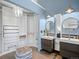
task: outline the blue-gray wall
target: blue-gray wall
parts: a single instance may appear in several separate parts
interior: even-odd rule
[[[42,19],[40,21],[40,33],[41,31],[43,32],[39,34],[42,36],[44,35],[44,32],[46,24],[46,20]]]

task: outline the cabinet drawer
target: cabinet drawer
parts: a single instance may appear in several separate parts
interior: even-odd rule
[[[8,41],[10,40],[5,40],[4,43],[5,45],[9,45],[9,44],[13,45],[17,44],[17,41],[16,40]]]
[[[16,34],[4,34],[4,38],[9,38],[18,37],[18,33],[14,33]]]
[[[79,54],[76,54],[68,50],[65,50],[63,49],[60,54],[63,56],[67,57],[71,57],[69,56],[74,57],[75,57],[79,56]]]
[[[16,49],[16,47],[14,46],[10,47],[5,47],[4,51],[8,51]]]
[[[6,45],[4,50],[7,51],[16,49],[16,45]]]
[[[4,44],[6,45],[4,46],[10,46],[18,44],[15,42],[8,42]]]
[[[5,45],[6,44],[13,43],[17,43],[17,40],[15,39],[11,40],[7,39],[9,40],[4,40]]]
[[[66,53],[67,54],[69,54],[72,56],[78,55],[79,57],[79,45],[73,44],[72,43],[60,42],[60,51],[62,55]],[[63,53],[63,51],[64,51],[64,52]],[[66,52],[66,51],[67,51],[68,52]],[[71,53],[72,54],[70,54],[70,53]]]
[[[8,50],[13,49],[17,47],[17,45],[14,41],[14,43],[11,43],[5,44],[5,50]]]
[[[70,43],[67,43],[63,42],[65,43],[62,42],[60,43],[61,47],[59,48],[64,49],[77,52],[79,51],[79,45],[74,44]]]

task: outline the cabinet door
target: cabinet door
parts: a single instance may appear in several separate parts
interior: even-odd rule
[[[19,42],[19,47],[24,46],[26,46],[28,41],[27,40],[27,35],[26,37],[27,34],[27,13],[23,12],[23,13],[22,17],[21,15],[18,21],[19,23],[18,22],[19,28],[19,37],[20,35]],[[24,35],[25,37],[23,37]]]
[[[37,39],[38,31],[38,23],[39,25],[38,20],[39,20],[35,15],[32,15],[28,16],[27,29],[27,35],[28,39],[27,37],[29,45],[37,47],[37,41],[38,37]]]
[[[0,7],[0,54],[2,51],[1,52],[2,49],[2,10],[1,12],[2,9]]]
[[[50,40],[42,38],[41,41],[41,48],[48,51],[48,52],[52,52],[53,50],[53,44],[52,40]]]
[[[0,54],[2,51],[2,35],[0,35]]]
[[[27,33],[27,13],[23,13],[23,16],[20,17],[19,22],[19,35],[26,35]]]
[[[55,39],[55,49],[56,51],[60,51],[60,43],[59,39]]]

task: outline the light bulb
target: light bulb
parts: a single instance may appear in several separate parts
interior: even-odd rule
[[[70,8],[65,12],[70,13],[72,13],[74,10]]]
[[[50,18],[52,16],[48,15],[47,18]]]

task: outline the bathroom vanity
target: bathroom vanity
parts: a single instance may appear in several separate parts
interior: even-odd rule
[[[62,38],[60,42],[60,53],[62,56],[70,59],[71,58],[76,58],[74,59],[79,58],[79,40],[77,39],[72,39],[66,38]]]
[[[41,39],[41,47],[44,51],[45,50],[49,52],[53,52],[54,48],[54,37],[50,36],[43,36]]]

